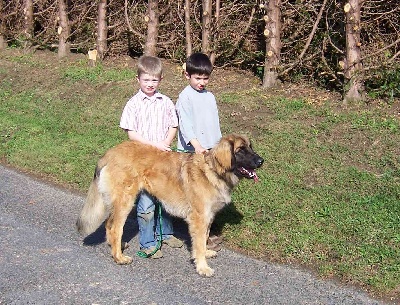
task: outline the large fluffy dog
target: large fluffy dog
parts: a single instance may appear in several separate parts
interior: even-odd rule
[[[242,177],[258,179],[255,169],[261,166],[264,160],[254,152],[248,139],[244,136],[232,134],[222,138],[215,148],[203,155],[190,153],[164,152],[153,147],[133,141],[124,142],[109,150],[98,162],[93,180],[90,186],[85,204],[77,221],[77,229],[84,234],[89,234],[96,230],[106,218],[106,233],[107,241],[111,246],[112,255],[117,264],[128,264],[132,262],[132,258],[122,254],[121,247],[121,240],[126,219],[133,207],[137,196],[141,190],[145,190],[156,197],[162,204],[166,211],[172,215],[185,219],[187,223],[192,242],[192,256],[195,262],[197,271],[201,275],[212,276],[215,271],[208,266],[206,259],[215,256],[217,252],[205,249],[210,227],[216,213],[231,201],[231,191]]]

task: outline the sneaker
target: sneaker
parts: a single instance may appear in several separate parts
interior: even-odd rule
[[[183,246],[183,242],[177,238],[173,236],[171,236],[171,237],[162,241],[164,245],[165,244],[166,244],[172,248],[181,248]]]
[[[159,249],[158,251],[153,254],[154,255],[149,256],[149,258],[155,259],[162,258],[163,256],[163,254],[161,250]],[[148,255],[153,252],[156,248],[156,246],[152,247],[151,247],[147,249],[142,249],[140,250]]]
[[[208,242],[219,244],[221,244],[223,242],[223,238],[222,236],[212,235],[210,237],[209,235]]]
[[[129,248],[129,244],[126,242],[121,242],[121,250],[122,252],[127,249]]]
[[[207,242],[206,248],[209,250],[212,250],[216,252],[220,251],[222,247],[220,246],[222,245],[211,242]]]
[[[221,248],[222,248],[220,244],[223,242],[223,238],[220,236],[212,235],[214,236],[210,236],[207,241],[207,249],[212,250],[217,252],[221,250]]]

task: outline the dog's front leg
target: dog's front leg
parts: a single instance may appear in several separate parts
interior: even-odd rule
[[[204,216],[199,214],[195,212],[190,216],[189,225],[189,232],[191,236],[192,242],[192,256],[194,260],[196,267],[197,272],[201,275],[204,275],[208,277],[213,276],[214,270],[208,266],[206,259],[206,248],[207,234],[208,224],[207,224]]]

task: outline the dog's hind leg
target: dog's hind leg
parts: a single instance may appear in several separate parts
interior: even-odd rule
[[[118,201],[113,204],[114,207],[112,212],[106,223],[106,232],[107,240],[111,246],[111,252],[114,259],[117,264],[129,264],[132,262],[132,258],[128,256],[122,255],[121,245],[123,230],[124,225],[129,214],[132,209],[134,202],[134,198],[126,198],[127,196],[122,196],[127,199],[123,200],[123,198],[118,199]]]
[[[188,225],[190,234],[192,239],[192,256],[194,260],[196,267],[197,272],[201,275],[204,275],[208,277],[213,276],[214,270],[208,266],[206,259],[206,249],[207,233],[208,225],[205,220],[203,215],[194,212],[189,217]]]

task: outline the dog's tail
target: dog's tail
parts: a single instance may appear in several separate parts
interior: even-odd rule
[[[76,223],[77,230],[84,236],[88,235],[94,232],[102,223],[109,215],[110,211],[106,203],[104,202],[102,194],[99,191],[99,186],[100,174],[102,169],[96,166],[95,174],[88,191],[86,199]]]

